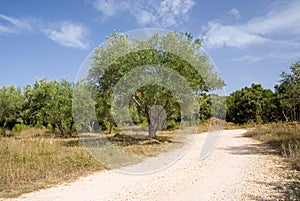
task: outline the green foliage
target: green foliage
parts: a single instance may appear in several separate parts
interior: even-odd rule
[[[48,124],[53,125],[58,128],[62,136],[65,137],[71,136],[73,131],[73,125],[74,123],[72,115],[72,100],[73,88],[71,84],[65,80],[57,81],[47,81],[44,79],[35,82],[34,87],[28,86],[25,88],[26,104],[26,112],[30,117],[32,119],[26,120],[38,125],[45,125],[49,128]]]
[[[203,93],[198,95],[199,112],[199,117],[200,121],[203,121],[211,117],[211,103],[210,96],[205,94],[206,93]]]
[[[252,84],[250,88],[246,87],[231,94],[227,99],[227,120],[232,122],[241,124],[246,123],[259,123],[275,121],[276,119],[276,113],[277,107],[276,109],[275,99],[274,95],[272,91],[268,89],[263,89],[261,85],[257,84]]]
[[[3,136],[7,135],[6,129],[13,129],[13,132],[20,132],[29,127],[46,128],[59,131],[62,137],[70,137],[74,131],[74,121],[78,130],[92,132],[100,127],[105,130],[111,130],[116,123],[114,119],[116,114],[112,110],[112,100],[117,86],[121,92],[136,86],[130,93],[129,101],[118,100],[117,105],[128,105],[130,117],[135,125],[149,126],[149,136],[154,136],[158,130],[165,128],[178,128],[179,122],[183,125],[193,122],[195,115],[200,122],[212,117],[224,119],[223,104],[225,97],[208,93],[225,85],[210,63],[206,55],[197,52],[201,49],[201,42],[192,38],[191,34],[171,33],[164,35],[155,34],[145,40],[129,40],[127,36],[115,32],[108,39],[105,49],[101,47],[96,48],[91,61],[93,66],[88,73],[88,79],[73,85],[64,79],[48,81],[46,79],[38,80],[32,85],[25,86],[23,91],[13,86],[0,88],[0,124]],[[291,73],[282,72],[280,83],[275,86],[275,93],[268,89],[264,89],[258,84],[253,84],[249,87],[245,87],[229,95],[226,100],[227,121],[242,124],[246,123],[253,124],[277,121],[300,121],[300,60],[290,66]],[[188,83],[192,90],[192,94],[197,94],[198,111],[194,111],[186,116],[182,116],[183,101],[192,102],[192,98],[186,90],[183,81]],[[184,98],[179,99],[173,91],[183,94]],[[122,80],[126,80],[124,85],[116,85]],[[147,84],[143,84],[140,80],[146,80],[150,80]],[[170,72],[178,73],[170,76]],[[183,106],[187,108],[191,106],[187,104]],[[93,116],[96,111],[97,119]],[[154,84],[156,83],[163,83],[166,85]],[[119,92],[118,96],[125,96]],[[134,77],[138,74],[139,80]],[[125,111],[116,111],[120,114]],[[137,74],[129,74],[133,72],[138,72]],[[180,77],[185,77],[182,81]],[[73,98],[73,88],[75,96]],[[131,77],[127,75],[136,75]],[[76,119],[73,119],[72,113]]]
[[[131,83],[138,82],[131,77],[127,78],[126,75],[138,67],[145,66],[144,71],[138,74],[141,80],[153,79],[154,83],[158,83],[162,82],[184,94],[187,93],[179,78],[174,80],[174,76],[169,76],[165,69],[169,69],[169,72],[176,72],[186,80],[194,93],[198,93],[207,91],[222,87],[224,84],[217,73],[213,71],[213,67],[208,60],[206,55],[200,54],[201,44],[200,40],[194,40],[190,34],[170,33],[164,35],[154,34],[146,40],[131,40],[125,35],[114,32],[112,36],[108,38],[105,48],[102,47],[96,48],[92,58],[93,61],[92,68],[89,73],[89,80],[93,83],[97,89],[96,96],[96,110],[99,121],[106,121],[114,123],[113,118],[114,115],[110,109],[112,105],[111,101],[113,94],[113,89],[121,79],[126,79],[129,84],[121,86],[121,91],[131,87]],[[129,106],[137,108],[132,110],[136,122],[140,121],[140,115],[144,116],[147,120],[149,128],[149,136],[154,137],[159,127],[163,127],[167,119],[176,119],[180,114],[180,103],[184,101],[178,99],[171,90],[157,84],[148,84],[137,83],[138,88],[132,92]],[[154,112],[150,109],[157,105],[161,107],[161,111]],[[160,119],[162,122],[154,122],[150,119]],[[192,96],[186,94],[185,99],[192,99]],[[150,117],[153,113],[157,114],[156,118]],[[165,119],[160,115],[165,111]],[[163,79],[156,75],[164,75]],[[129,104],[127,103],[118,103],[121,104]]]
[[[9,86],[11,87],[4,87],[0,88],[0,122],[2,122],[2,132],[3,136],[6,136],[6,128],[9,122],[12,121],[17,121],[17,120],[20,116],[21,110],[24,103],[24,97],[20,89],[13,86]]]
[[[83,82],[79,82],[75,84],[74,89],[74,93],[72,107],[74,122],[76,122],[76,126],[75,124],[77,130],[80,131],[87,130],[85,131],[92,132],[94,129],[95,125],[94,125],[96,120],[94,119],[93,118],[94,114],[93,116],[95,105],[95,101],[93,100],[93,96],[90,92],[90,87],[92,86],[88,83]]]
[[[21,133],[20,132],[30,128],[30,126],[23,124],[17,124],[13,127],[12,131],[15,132]]]
[[[168,130],[172,130],[179,129],[179,122],[177,122],[173,119],[169,120],[166,124],[166,129]]]
[[[300,121],[300,61],[297,62],[290,66],[291,74],[284,72],[281,73],[281,79],[280,84],[275,86],[276,93],[278,102],[281,109],[281,112],[283,116],[286,121]]]

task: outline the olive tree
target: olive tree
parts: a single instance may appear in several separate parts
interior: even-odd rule
[[[131,93],[129,102],[117,103],[120,104],[128,104],[137,108],[139,112],[147,119],[148,127],[148,137],[152,138],[156,136],[156,132],[163,127],[168,119],[174,118],[179,115],[181,110],[180,105],[182,101],[178,99],[174,93],[174,89],[187,94],[184,98],[187,100],[193,98],[185,90],[181,76],[191,89],[195,96],[200,93],[220,88],[225,84],[214,70],[214,66],[209,61],[208,56],[201,51],[202,45],[199,39],[194,40],[190,34],[186,34],[171,32],[161,35],[155,33],[146,39],[129,39],[127,35],[114,32],[108,39],[105,47],[101,46],[95,49],[92,56],[92,67],[89,71],[88,80],[93,83],[96,89],[95,95],[97,116],[100,122],[104,119],[112,124],[115,124],[114,113],[112,109],[112,102],[113,96],[122,96],[122,92],[116,92],[115,88],[118,87],[121,91],[125,91],[133,86],[134,82],[138,82],[137,87]],[[153,77],[153,83],[141,84],[139,80],[151,80]],[[127,84],[121,85],[120,82],[125,80]],[[185,116],[180,119],[187,119],[192,117]],[[134,71],[138,73],[127,76]],[[156,83],[165,83],[166,86],[161,85]],[[134,78],[136,75],[138,79]],[[167,86],[174,86],[168,88]],[[196,114],[189,114],[192,116]]]
[[[2,132],[3,136],[6,136],[6,130],[8,122],[11,121],[16,120],[20,115],[24,102],[24,97],[20,89],[15,87],[16,86],[11,86],[7,87],[4,87],[0,88],[0,122],[2,122]]]
[[[73,88],[72,84],[63,79],[59,81],[53,80],[48,82],[45,78],[41,80],[37,80],[32,87],[28,86],[25,89],[28,110],[27,113],[31,114],[35,121],[53,125],[58,128],[62,137],[68,137],[72,136],[74,121],[72,115],[72,102]]]
[[[283,72],[282,72],[280,76],[281,76],[280,84],[275,86],[275,87],[277,98],[279,102],[282,114],[284,117],[286,121],[300,121],[300,61],[298,61],[290,66],[291,73]]]

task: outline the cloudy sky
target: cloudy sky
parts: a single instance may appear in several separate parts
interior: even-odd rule
[[[94,48],[103,42],[113,31],[124,32],[136,29],[149,28],[159,28],[192,33],[193,36],[201,39],[207,52],[216,65],[227,86],[226,93],[228,94],[252,83],[260,83],[266,88],[272,89],[280,78],[279,74],[283,71],[289,71],[289,66],[300,59],[300,0],[228,0],[224,1],[216,0],[151,0],[145,1],[135,0],[53,0],[49,1],[31,0],[0,0],[0,86],[7,85],[15,85],[21,87],[33,83],[36,78],[59,79],[63,77],[73,82],[84,60]]]

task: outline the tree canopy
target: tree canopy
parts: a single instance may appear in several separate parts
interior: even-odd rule
[[[33,86],[28,86],[25,88],[26,104],[27,110],[26,112],[29,123],[30,122],[37,125],[44,125],[48,128],[50,124],[58,128],[61,134],[61,136],[66,137],[71,136],[73,131],[73,125],[74,123],[72,115],[72,101],[73,89],[72,84],[63,79],[59,81],[54,80],[50,81],[43,79],[35,82]]]
[[[282,72],[280,76],[281,76],[280,84],[275,86],[275,87],[277,98],[279,102],[282,114],[287,121],[291,120],[292,121],[300,121],[300,61],[298,61],[290,66],[291,73],[283,72]]]
[[[4,87],[0,88],[0,122],[2,122],[2,133],[5,137],[6,135],[6,128],[9,121],[17,121],[20,116],[20,112],[22,107],[24,103],[24,97],[20,89],[13,86],[9,86],[11,87]]]
[[[180,116],[183,107],[188,107],[188,104],[182,105],[183,102],[197,102],[196,97],[198,93],[210,91],[224,86],[224,83],[205,54],[200,52],[202,46],[200,40],[194,40],[190,34],[186,34],[171,32],[161,35],[156,33],[144,40],[130,39],[126,35],[115,32],[109,37],[105,46],[96,48],[92,57],[92,67],[89,72],[88,78],[94,85],[96,89],[96,108],[99,121],[104,119],[112,124],[114,123],[114,114],[112,110],[112,99],[118,97],[118,104],[125,105],[130,105],[137,108],[140,115],[145,116],[148,123],[149,133],[149,137],[154,137],[158,129],[163,127],[168,119]],[[129,97],[123,99],[119,96],[127,96],[128,89],[130,92]],[[116,95],[116,87],[119,90]],[[165,113],[165,117],[161,116]]]
[[[263,89],[260,84],[252,84],[251,87],[245,87],[232,93],[227,99],[227,115],[226,119],[231,122],[243,124],[241,123],[252,123],[250,122],[257,123],[270,122],[275,120],[276,114],[276,105],[274,101],[274,96],[272,91],[268,89]]]
[[[163,34],[154,33],[144,39],[131,39],[126,35],[115,32],[107,40],[106,44],[95,49],[88,61],[91,67],[79,82],[71,83],[64,79],[48,81],[46,79],[36,80],[34,84],[26,86],[22,89],[12,86],[0,88],[0,125],[2,129],[2,135],[7,136],[6,129],[11,129],[17,124],[25,124],[26,126],[43,127],[57,131],[63,137],[72,137],[75,130],[91,132],[98,129],[98,125],[111,131],[114,125],[148,125],[148,137],[155,137],[158,130],[169,128],[175,128],[179,123],[196,124],[211,117],[224,118],[223,112],[225,96],[219,96],[210,92],[224,86],[224,82],[215,70],[207,55],[201,51],[202,45],[199,39],[195,39],[189,34],[170,32]],[[259,84],[254,84],[236,91],[226,97],[226,121],[240,124],[247,123],[264,123],[278,121],[300,121],[300,60],[290,65],[290,72],[282,72],[279,84],[275,86],[275,92],[269,89],[265,89]]]

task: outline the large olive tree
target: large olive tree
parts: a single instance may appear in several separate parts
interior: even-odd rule
[[[129,82],[139,82],[138,80],[148,80],[153,77],[157,77],[157,79],[153,79],[153,84],[140,84],[138,88],[131,92],[130,101],[117,104],[128,104],[137,108],[140,114],[146,117],[148,124],[148,131],[149,137],[155,137],[157,131],[163,127],[168,119],[180,116],[182,100],[178,99],[178,96],[174,95],[174,89],[181,93],[185,93],[185,89],[180,75],[192,90],[195,97],[200,93],[209,91],[217,88],[221,88],[224,84],[206,55],[201,51],[202,45],[199,39],[194,40],[190,34],[186,34],[171,32],[164,34],[153,34],[149,37],[145,39],[129,39],[127,35],[114,32],[107,40],[106,45],[96,48],[92,56],[92,67],[88,73],[88,80],[95,85],[96,91],[95,95],[97,116],[101,123],[104,119],[112,124],[115,124],[114,113],[112,109],[112,102],[113,96],[122,96],[122,92],[115,92],[116,85],[120,89],[124,91],[131,86],[117,84],[125,79]],[[139,74],[137,80],[127,75],[137,69],[139,67],[143,67]],[[191,114],[180,119],[186,118],[187,119],[196,114]],[[169,88],[161,85],[156,83],[165,83]],[[191,99],[187,93],[185,100]]]

